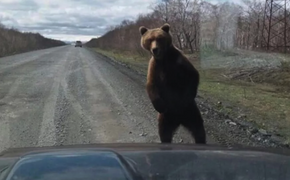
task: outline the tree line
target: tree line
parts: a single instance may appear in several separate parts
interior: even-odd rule
[[[188,53],[193,53],[198,51],[202,48],[215,48],[219,50],[223,50],[235,48],[239,48],[253,50],[265,50],[267,35],[267,27],[270,24],[264,19],[265,11],[265,2],[258,0],[243,0],[243,5],[229,2],[214,4],[204,0],[163,0],[162,2],[151,6],[152,12],[148,14],[140,14],[135,21],[129,20],[124,20],[118,25],[110,28],[107,33],[100,37],[89,41],[86,45],[90,47],[102,48],[103,49],[136,52],[141,55],[145,55],[140,46],[140,35],[137,29],[141,26],[145,26],[149,28],[159,27],[166,22],[170,23],[172,29],[171,33],[173,37],[174,44],[179,48]],[[279,19],[283,16],[290,14],[288,9],[286,11],[282,8],[273,14],[272,25],[276,23],[282,23]],[[271,37],[271,43],[283,45],[284,42],[290,42],[290,34],[283,37],[279,36],[275,37]],[[273,26],[272,31],[279,32],[290,28],[290,18],[288,18],[285,23],[287,27],[280,25]]]
[[[61,41],[47,38],[44,37],[38,33],[34,33],[26,32],[23,33],[16,30],[12,28],[6,28],[4,25],[0,24],[0,57],[20,53],[41,49],[65,45],[65,43]]]

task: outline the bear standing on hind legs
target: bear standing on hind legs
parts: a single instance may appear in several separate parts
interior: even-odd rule
[[[195,143],[200,144],[206,144],[206,137],[203,120],[201,114],[195,101],[199,82],[199,73],[183,54],[183,53],[174,46],[172,42],[172,38],[169,32],[170,28],[170,24],[164,24],[161,28],[149,29],[143,26],[139,28],[141,35],[141,46],[152,54],[149,64],[147,78],[146,89],[149,97],[156,111],[159,112],[158,118],[159,136],[162,143],[171,143],[172,141],[173,135],[180,124],[190,131],[195,140]]]

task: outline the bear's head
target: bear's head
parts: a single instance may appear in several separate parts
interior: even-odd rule
[[[151,29],[145,28],[147,27],[142,26],[139,28],[139,32],[140,32],[142,36],[141,39],[141,46],[146,50],[150,51],[150,52],[154,57],[156,59],[162,59],[162,57],[166,54],[168,49],[172,46],[172,38],[169,32],[170,28],[170,25],[166,23],[167,24],[165,24],[159,28]]]

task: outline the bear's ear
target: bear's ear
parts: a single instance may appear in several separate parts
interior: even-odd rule
[[[148,30],[146,27],[142,26],[139,28],[139,32],[142,34],[140,35],[144,35]]]
[[[170,27],[171,26],[167,23],[166,23],[160,28],[167,33],[169,33]]]

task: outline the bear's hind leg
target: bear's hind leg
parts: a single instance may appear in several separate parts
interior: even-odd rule
[[[182,125],[191,132],[192,137],[195,139],[195,143],[198,144],[206,144],[206,134],[204,126],[204,123],[200,112],[196,104],[194,104],[187,113],[184,114],[184,118],[182,118]]]
[[[180,122],[176,121],[178,120],[174,118],[174,116],[167,114],[159,114],[158,119],[159,132],[159,136],[161,141],[161,143],[171,143],[174,133],[180,124]]]

